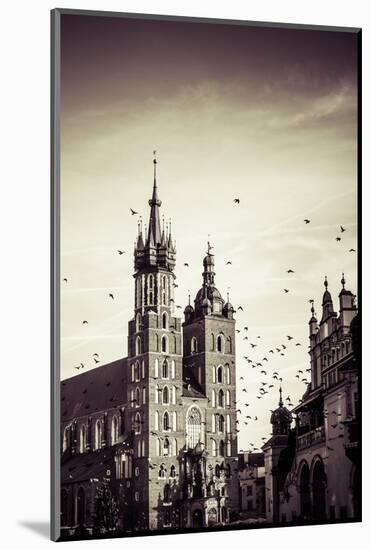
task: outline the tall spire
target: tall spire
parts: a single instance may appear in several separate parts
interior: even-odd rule
[[[153,153],[154,178],[152,198],[148,201],[151,208],[149,221],[148,234],[148,242],[155,246],[161,242],[161,229],[159,209],[162,203],[158,196],[157,184],[156,177],[156,169],[157,165],[156,150],[154,150]]]
[[[282,392],[282,387],[280,386],[279,390],[280,396],[279,403],[279,407],[283,407]]]
[[[342,273],[342,277],[341,282],[343,291],[345,289],[346,279],[345,281],[344,273]]]

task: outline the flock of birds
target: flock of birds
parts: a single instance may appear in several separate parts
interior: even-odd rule
[[[277,388],[282,386],[285,380],[282,374],[275,366],[275,370],[269,368],[272,363],[277,364],[273,359],[284,357],[290,352],[292,347],[298,347],[303,345],[291,335],[286,335],[285,339],[276,345],[269,346],[269,350],[262,358],[254,359],[248,355],[243,355],[240,366],[245,365],[260,376],[258,391],[254,399],[259,400],[263,399],[274,391],[274,395],[278,396]],[[259,420],[258,416],[250,412],[251,403],[241,398],[235,401],[237,416],[236,431],[240,432],[241,428]],[[243,342],[250,346],[250,352],[256,354],[255,348],[259,348],[261,340],[261,335],[256,335],[254,341],[250,341],[248,325],[236,329],[237,336],[241,335]],[[306,386],[310,385],[310,368],[304,369],[296,369],[295,378]],[[246,381],[250,378],[244,374],[238,377],[237,391],[243,394],[250,394],[249,385]],[[339,225],[340,232],[335,238],[336,242],[340,242],[346,229],[343,225]],[[98,365],[101,361],[99,354],[95,352],[91,357],[94,366]],[[294,405],[293,401],[288,394],[284,399],[285,405],[291,409]],[[251,441],[249,451],[260,451],[260,447]],[[77,370],[83,369],[87,366],[86,362],[81,362],[73,368]],[[284,271],[289,276],[295,274],[295,270],[290,267]],[[244,306],[239,305],[233,313],[244,312]],[[114,301],[115,295],[111,292],[106,295],[108,300]],[[131,216],[138,216],[139,212],[130,207]],[[240,206],[240,198],[234,198],[233,202],[236,206]],[[119,248],[116,253],[121,256],[127,252]],[[173,299],[173,306],[177,309],[183,309],[183,305],[175,304]],[[306,218],[302,221],[306,225],[311,223],[311,219]],[[81,321],[84,326],[90,324],[86,318]],[[189,268],[191,264],[187,260],[182,266]],[[231,266],[233,262],[228,259],[224,265]],[[290,288],[283,288],[284,294],[289,294]],[[63,281],[67,285],[70,279],[64,276]],[[350,254],[357,251],[353,248],[349,248]],[[266,441],[267,437],[261,437],[262,443]],[[213,247],[209,245],[208,255]],[[177,283],[172,284],[177,288]],[[298,402],[303,401],[299,398]],[[313,299],[308,301],[312,303]]]

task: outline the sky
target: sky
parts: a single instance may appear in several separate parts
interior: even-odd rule
[[[127,356],[127,324],[134,310],[133,250],[139,216],[129,213],[133,207],[147,224],[153,180],[152,151],[157,150],[157,178],[162,215],[171,222],[177,250],[175,303],[184,307],[202,285],[202,263],[208,239],[215,248],[216,285],[225,297],[228,290],[234,307],[243,306],[236,314],[237,337],[236,350],[238,408],[249,402],[249,414],[258,421],[240,418],[239,449],[247,449],[253,440],[258,448],[270,430],[270,410],[278,406],[278,383],[260,401],[256,398],[261,383],[278,370],[283,379],[283,397],[296,404],[307,386],[295,377],[298,369],[309,368],[308,341],[309,299],[313,298],[319,318],[326,274],[336,310],[343,271],[347,288],[357,294],[357,254],[348,250],[357,248],[357,35],[343,32],[276,29],[205,23],[154,21],[73,15],[62,15],[61,34],[61,379],[78,374],[81,361],[87,370],[96,367],[92,354],[98,353],[102,364]],[[259,361],[266,356],[267,377],[243,358]],[[268,351],[286,344],[285,356]]]

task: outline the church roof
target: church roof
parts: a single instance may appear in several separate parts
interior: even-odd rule
[[[117,445],[94,451],[89,453],[77,454],[61,465],[61,483],[64,484],[88,481],[92,478],[102,480],[103,477],[114,476],[112,469],[115,452],[122,447],[125,451],[129,447],[124,443],[119,443]]]
[[[71,420],[77,417],[91,414],[97,411],[104,411],[121,405],[126,402],[126,390],[125,375],[127,360],[128,359],[124,358],[92,369],[76,376],[66,379],[61,382],[61,421],[64,422]]]
[[[183,397],[204,398],[206,397],[197,381],[191,372],[189,372],[186,378],[187,379],[183,381]]]

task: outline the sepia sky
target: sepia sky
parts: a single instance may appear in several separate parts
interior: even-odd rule
[[[127,323],[133,312],[133,244],[137,230],[137,216],[131,216],[129,207],[136,209],[147,224],[153,177],[152,152],[156,148],[159,195],[162,201],[161,213],[172,220],[173,235],[177,244],[177,275],[176,303],[185,307],[189,288],[193,299],[201,285],[202,262],[209,234],[215,250],[216,285],[225,297],[228,286],[233,306],[243,305],[244,313],[237,312],[237,378],[243,376],[238,389],[239,406],[250,402],[249,413],[259,421],[240,422],[239,448],[246,448],[270,432],[270,410],[278,406],[278,385],[261,400],[257,400],[259,384],[278,370],[283,376],[283,397],[290,395],[294,404],[307,387],[295,377],[297,369],[309,368],[308,343],[309,298],[313,298],[320,317],[324,275],[328,275],[329,287],[337,309],[341,275],[344,270],[348,288],[356,293],[356,254],[348,251],[357,247],[356,232],[357,167],[356,163],[357,71],[356,34],[319,31],[274,29],[218,24],[154,21],[71,15],[62,15],[61,128],[61,277],[69,280],[61,285],[61,375],[63,379],[82,372],[74,368],[83,362],[86,370],[94,368],[93,353],[98,352],[102,364],[127,355]],[[258,361],[267,355],[267,377],[250,367],[242,356]],[[267,353],[284,342],[285,356]],[[249,341],[242,340],[244,326],[248,326]],[[250,342],[259,345],[252,350]]]

